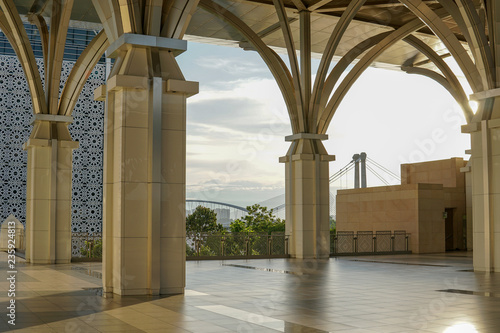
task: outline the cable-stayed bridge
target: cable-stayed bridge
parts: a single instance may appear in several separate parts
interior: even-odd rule
[[[352,160],[333,174],[330,178],[330,216],[336,219],[336,193],[338,189],[343,189],[368,187],[368,175],[374,176],[378,181],[385,185],[394,185],[402,180],[398,175],[366,155],[366,153],[362,153],[354,155]],[[227,228],[232,221],[241,218],[247,214],[246,207],[221,202],[197,199],[188,199],[186,202],[186,215],[191,214],[195,209],[199,205],[213,209],[217,214],[218,222]],[[285,220],[285,194],[282,194],[257,203],[258,204],[273,210],[274,215]]]
[[[401,178],[395,173],[369,157],[364,153],[353,155],[353,159],[330,177],[330,184],[332,185],[336,184],[351,171],[354,170],[354,179],[352,187],[346,184],[346,187],[341,184],[340,188],[353,188],[367,187],[367,171],[369,172],[385,185],[393,185],[401,182]]]

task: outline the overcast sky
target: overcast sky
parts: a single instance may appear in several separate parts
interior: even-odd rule
[[[277,159],[285,154],[290,144],[284,141],[284,136],[292,134],[287,111],[279,90],[270,72],[257,53],[236,48],[218,46],[189,42],[188,51],[177,58],[187,80],[200,81],[200,93],[188,99],[187,124],[187,198],[220,201],[244,206],[259,202],[284,193],[284,166]],[[469,158],[463,152],[471,146],[469,136],[460,132],[460,125],[466,123],[461,110],[446,90],[430,79],[397,71],[369,68],[358,80],[341,104],[328,130],[329,140],[324,142],[329,154],[336,155],[337,160],[329,165],[331,175],[347,164],[355,153],[366,152],[370,158],[400,175],[400,163],[414,162],[459,157]],[[341,179],[335,186],[340,187],[353,186],[352,175]],[[376,186],[384,184],[369,172],[367,185]],[[393,185],[398,182],[384,175]],[[317,67],[318,61],[314,60],[313,67]]]

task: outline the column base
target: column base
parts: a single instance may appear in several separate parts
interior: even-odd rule
[[[128,296],[142,296],[146,295],[150,296],[169,295],[175,295],[184,294],[184,288],[163,288],[158,290],[144,289],[117,289],[115,287],[112,291],[104,290],[103,295],[108,298],[113,298],[113,295]]]
[[[141,296],[150,295],[150,290],[146,289],[118,289],[114,288],[113,291],[113,293],[121,296]]]
[[[30,258],[30,259],[26,261],[31,264],[54,264],[56,263],[55,260],[45,259],[36,259]]]
[[[69,264],[71,263],[71,259],[57,259],[55,262],[55,264]]]
[[[185,292],[185,288],[181,288],[180,287],[176,288],[161,288],[160,290],[160,294],[163,295],[173,295],[184,294]]]
[[[490,269],[485,267],[474,267],[474,272],[480,272],[487,273],[498,272],[498,270],[493,271],[493,270]]]
[[[103,296],[103,298],[107,298],[109,299],[114,298],[114,296],[115,294],[111,292],[103,292],[102,298]]]
[[[295,256],[290,256],[290,258],[295,259],[299,259],[306,260],[310,259],[317,260],[327,260],[331,257],[328,255],[311,256],[305,255],[297,255]]]

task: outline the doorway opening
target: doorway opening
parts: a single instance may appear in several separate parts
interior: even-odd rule
[[[455,245],[454,244],[455,239],[454,238],[455,229],[454,218],[454,208],[445,208],[445,250],[448,251],[452,251],[456,249]]]

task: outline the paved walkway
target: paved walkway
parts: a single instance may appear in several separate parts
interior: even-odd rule
[[[45,265],[35,266],[24,264],[18,258],[16,280],[16,326],[9,325],[6,314],[9,301],[7,275],[7,258],[5,253],[0,253],[0,331],[18,330],[22,332],[221,332],[444,332],[449,333],[500,332],[500,273],[488,274],[471,272],[471,252],[434,255],[411,255],[332,258],[328,261],[307,261],[288,259],[261,260],[187,261],[187,289],[185,295],[165,297],[115,297],[111,299],[101,298],[100,263],[82,263],[67,265]]]

